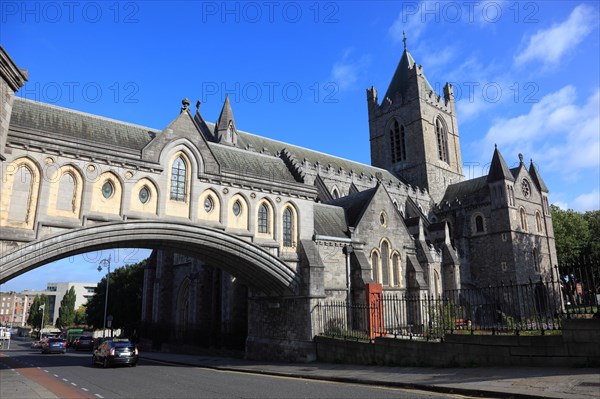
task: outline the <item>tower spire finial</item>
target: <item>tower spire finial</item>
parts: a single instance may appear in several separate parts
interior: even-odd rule
[[[407,40],[405,32],[403,30],[403,36],[404,50],[408,49],[407,48]]]

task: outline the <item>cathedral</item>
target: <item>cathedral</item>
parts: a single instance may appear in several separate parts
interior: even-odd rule
[[[486,175],[468,180],[464,178],[454,95],[449,83],[438,96],[406,47],[383,98],[373,86],[366,90],[371,166],[245,132],[227,97],[215,124],[201,116],[199,101],[194,112],[186,98],[175,118],[162,129],[149,128],[21,98],[15,94],[28,78],[0,46],[2,102],[0,124],[0,158],[3,174],[0,218],[3,250],[2,278],[9,278],[61,256],[114,246],[137,245],[155,248],[145,270],[141,319],[156,342],[183,341],[190,337],[213,346],[245,347],[248,352],[260,353],[285,348],[282,338],[294,349],[310,347],[316,328],[309,311],[320,301],[335,300],[363,303],[369,287],[409,296],[439,296],[449,291],[550,277],[557,261],[547,187],[532,160],[528,166],[520,153],[515,167],[510,168],[498,148],[489,148],[491,165]],[[39,252],[36,257],[20,258],[11,251],[47,239],[52,243],[70,245],[54,252]],[[286,313],[271,298],[293,297],[297,304]]]
[[[385,95],[381,99],[374,87],[367,89],[371,166],[362,164],[251,134],[238,130],[230,102],[226,99],[216,124],[205,122],[198,109],[193,119],[211,147],[234,154],[235,161],[247,167],[247,174],[258,176],[261,172],[255,163],[262,155],[280,158],[295,182],[316,190],[308,224],[296,215],[281,218],[281,244],[267,245],[290,262],[309,263],[316,257],[323,266],[323,291],[325,298],[358,301],[364,300],[366,283],[381,284],[384,293],[443,295],[443,291],[492,286],[501,282],[523,284],[533,279],[550,278],[556,255],[547,189],[532,160],[527,166],[520,153],[518,166],[509,168],[498,148],[490,148],[491,165],[487,174],[467,181],[463,175],[457,117],[452,86],[446,83],[442,95],[435,94],[422,69],[405,48]],[[169,294],[162,300],[174,316],[167,321],[178,326],[189,324],[188,315],[194,318],[193,325],[210,325],[215,334],[201,328],[208,342],[229,337],[240,344],[245,334],[247,288],[234,277],[200,261],[168,251],[155,251],[147,274],[145,319],[149,319],[160,290],[148,290],[160,274],[160,283]],[[275,238],[269,216],[275,204],[259,200],[256,205],[257,234],[265,238]],[[298,257],[295,229],[302,229],[304,224],[314,226],[310,239],[302,242],[304,257]],[[197,281],[195,295],[189,296],[190,282]]]

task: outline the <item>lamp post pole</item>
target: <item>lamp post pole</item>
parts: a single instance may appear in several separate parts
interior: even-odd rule
[[[42,337],[42,333],[44,325],[45,307],[45,303],[40,306],[39,306],[38,310],[42,309],[42,315],[40,329],[40,340]]]
[[[98,271],[101,272],[103,267],[107,267],[107,279],[106,283],[105,302],[104,310],[103,327],[103,338],[107,337],[106,336],[106,326],[107,310],[108,298],[109,288],[110,272],[110,268],[111,256],[109,255],[108,259],[103,259],[99,262]]]

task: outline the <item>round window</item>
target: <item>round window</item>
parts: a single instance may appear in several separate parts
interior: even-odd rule
[[[233,205],[233,212],[235,216],[239,216],[241,214],[242,210],[241,203],[238,201],[236,201]]]
[[[383,226],[387,225],[386,224],[386,217],[385,212],[381,212],[380,217],[380,224]]]
[[[109,181],[108,180],[103,184],[102,189],[102,195],[105,197],[103,198],[109,199],[114,193],[114,188],[113,184]]]
[[[204,209],[206,213],[210,213],[213,209],[214,207],[214,203],[211,196],[207,196],[205,200],[204,201]]]
[[[140,190],[139,195],[140,202],[143,204],[145,204],[149,201],[150,197],[150,189],[149,191],[148,187],[145,186]]]

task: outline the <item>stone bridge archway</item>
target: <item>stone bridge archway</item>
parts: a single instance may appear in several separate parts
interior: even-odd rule
[[[128,248],[141,248],[168,249],[204,259],[227,272],[239,278],[248,285],[257,289],[270,296],[292,296],[300,293],[301,276],[286,264],[258,246],[237,237],[216,229],[181,223],[161,221],[140,221],[136,220],[110,223],[74,229],[22,245],[0,257],[0,283],[4,283],[12,278],[50,262],[76,254],[115,247]]]

